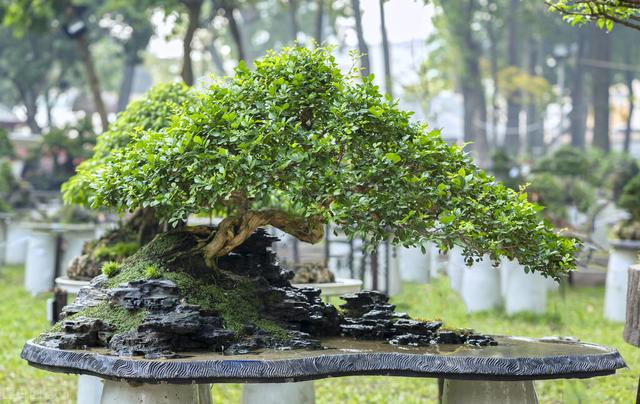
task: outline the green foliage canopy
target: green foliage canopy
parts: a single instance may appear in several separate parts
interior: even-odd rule
[[[104,164],[110,161],[110,154],[125,147],[134,136],[139,132],[147,130],[152,131],[159,131],[168,126],[176,109],[190,98],[190,92],[189,87],[182,83],[156,84],[143,98],[131,102],[124,111],[119,114],[115,122],[110,125],[109,130],[98,136],[93,156],[80,164],[76,170],[77,174],[61,187],[66,202],[87,205],[91,205],[93,196],[91,183],[99,173],[103,170]]]
[[[234,77],[221,79],[182,108],[166,129],[135,132],[125,148],[117,148],[104,158],[100,169],[81,172],[84,184],[94,196],[88,200],[93,207],[113,207],[120,211],[131,211],[141,207],[153,207],[158,215],[174,225],[187,218],[189,213],[209,210],[226,211],[230,217],[240,217],[238,224],[271,224],[289,232],[288,223],[307,230],[329,221],[336,222],[348,235],[368,237],[372,242],[381,241],[393,233],[395,243],[410,246],[433,240],[446,250],[454,244],[462,245],[469,260],[488,254],[496,261],[501,256],[520,260],[527,269],[557,277],[574,267],[577,242],[557,236],[550,226],[538,218],[539,207],[527,201],[526,195],[509,189],[475,166],[459,147],[449,145],[441,139],[439,131],[410,121],[410,113],[399,110],[396,102],[382,96],[370,77],[360,81],[357,70],[342,74],[329,50],[295,47],[271,54],[255,62],[255,70],[249,70],[243,62],[236,68]],[[317,235],[305,240],[318,241]],[[252,222],[257,216],[265,220]]]
[[[615,22],[628,27],[640,30],[640,3],[636,0],[550,0],[546,2],[552,12],[558,12],[562,14],[564,20],[573,25],[580,25],[591,22],[596,22],[599,28],[605,29],[611,31]]]

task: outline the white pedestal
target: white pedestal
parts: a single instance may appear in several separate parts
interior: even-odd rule
[[[449,280],[451,286],[454,291],[460,293],[462,288],[462,278],[464,273],[467,269],[462,252],[462,248],[455,246],[448,252],[448,256],[447,273]]]
[[[397,252],[399,260],[399,267],[402,280],[411,282],[426,283],[429,281],[431,270],[431,262],[430,251],[427,247],[426,254],[423,254],[420,247],[405,248],[403,247],[397,247]]]
[[[445,379],[442,404],[537,404],[538,402],[534,386],[533,381],[485,381],[455,380]]]
[[[77,392],[77,404],[100,404],[104,384],[103,380],[97,377],[88,375],[78,375]]]
[[[25,265],[25,289],[34,295],[52,289],[55,276],[56,243],[56,235],[51,232],[33,230],[28,241],[28,250]]]
[[[547,288],[546,279],[541,275],[537,273],[525,273],[522,265],[514,261],[503,260],[501,268],[502,274],[502,279],[505,279],[503,293],[505,301],[505,310],[509,315],[521,312],[532,312],[540,315],[546,311],[546,296]]]
[[[461,296],[469,313],[474,312],[488,310],[498,307],[501,303],[500,280],[500,273],[497,269],[493,267],[489,258],[486,255],[483,260],[475,263],[469,268],[464,271],[462,278]]]
[[[5,260],[7,265],[24,265],[26,260],[28,244],[28,240],[31,230],[22,223],[18,222],[9,222],[8,224],[6,242],[4,247],[5,251]]]
[[[638,260],[638,252],[640,248],[640,242],[625,242],[624,246],[614,241],[609,258],[607,271],[605,292],[604,313],[605,318],[612,321],[624,322],[626,315],[626,303],[628,276],[628,268]],[[636,248],[630,248],[635,244]]]
[[[243,387],[242,404],[314,404],[315,400],[314,381],[304,381],[306,382],[267,384],[245,384]]]
[[[209,404],[212,402],[210,392],[210,384],[143,384],[135,386],[122,382],[118,382],[105,379],[100,404]]]
[[[63,233],[64,241],[64,251],[61,264],[62,273],[57,275],[65,275],[67,267],[69,266],[72,260],[81,254],[85,242],[94,239],[96,231],[95,229],[89,229],[85,231],[69,231]]]

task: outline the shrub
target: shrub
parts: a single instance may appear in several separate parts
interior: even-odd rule
[[[118,274],[120,270],[120,266],[117,262],[111,261],[104,263],[102,267],[102,273],[108,277],[110,278]]]

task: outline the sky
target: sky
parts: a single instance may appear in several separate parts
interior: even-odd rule
[[[423,0],[388,0],[385,7],[388,37],[391,43],[402,43],[425,39],[433,30],[430,21],[433,11],[433,7],[429,5],[424,5]],[[170,17],[166,22],[161,14],[155,14],[153,20],[159,35],[154,36],[150,42],[149,53],[161,58],[179,58],[183,52],[180,38],[168,40],[164,38],[170,34],[174,18]],[[379,0],[361,0],[361,6],[365,39],[371,47],[381,43],[380,24]],[[347,38],[347,43],[351,46],[357,46],[355,35]]]

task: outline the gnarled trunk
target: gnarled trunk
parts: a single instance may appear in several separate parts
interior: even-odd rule
[[[302,241],[314,244],[323,239],[324,229],[322,218],[317,216],[306,218],[295,218],[279,210],[269,209],[254,211],[248,211],[240,215],[227,217],[219,224],[217,230],[203,246],[204,255],[210,261],[227,254],[242,243],[259,227],[269,225],[278,228]]]

